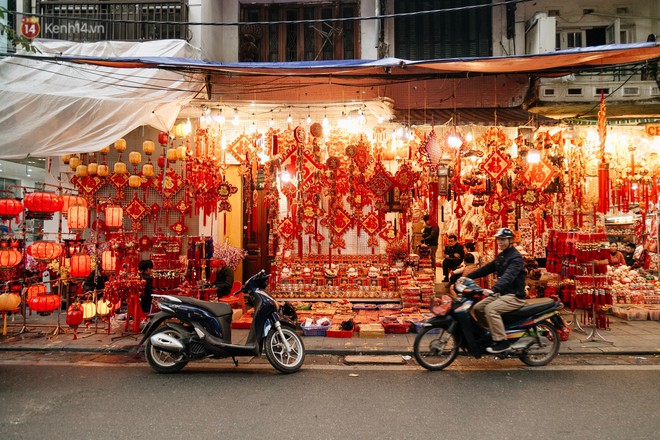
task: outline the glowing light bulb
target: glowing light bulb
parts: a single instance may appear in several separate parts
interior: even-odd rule
[[[462,140],[459,137],[452,133],[447,139],[447,143],[450,147],[455,148],[460,148],[462,144]]]
[[[274,126],[275,122],[273,118],[271,117],[270,121],[269,122],[269,126],[272,127]]]
[[[240,119],[237,108],[235,111],[234,117],[232,121],[233,126],[234,125],[238,125],[240,123]]]
[[[541,158],[540,151],[535,149],[530,149],[527,154],[527,162],[531,164],[535,164],[540,162]]]
[[[287,183],[291,181],[291,176],[289,172],[285,170],[285,171],[282,172],[280,176],[280,180],[284,183]]]
[[[290,113],[287,118],[287,123],[292,123],[292,116]]]
[[[308,115],[306,119],[306,123],[309,125],[311,124],[312,120],[310,115],[308,113]]]

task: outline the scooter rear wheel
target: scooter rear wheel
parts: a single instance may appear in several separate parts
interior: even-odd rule
[[[281,327],[282,333],[291,350],[287,353],[286,344],[282,339],[279,332],[276,328],[271,328],[265,340],[265,353],[268,360],[274,368],[285,374],[297,372],[303,364],[305,356],[305,352],[304,345],[299,335],[293,329],[283,326]]]
[[[147,341],[145,348],[145,354],[148,362],[153,369],[159,373],[174,373],[179,371],[188,364],[188,360],[185,359],[184,355],[173,353],[156,348],[151,342],[150,337]],[[182,339],[182,334],[178,331],[169,327],[163,327],[162,330],[158,330],[153,334],[155,335],[159,333],[165,334],[177,339]]]
[[[560,345],[560,340],[558,332],[552,324],[546,321],[539,323],[533,328],[528,331],[528,334],[535,338],[539,338],[540,342],[535,342],[520,358],[522,362],[530,366],[543,366],[548,364],[557,356]]]
[[[425,368],[432,371],[438,371],[443,369],[450,365],[455,359],[458,353],[459,345],[459,337],[455,334],[446,329],[437,327],[423,327],[415,339],[414,344],[414,354],[415,358],[420,365]]]

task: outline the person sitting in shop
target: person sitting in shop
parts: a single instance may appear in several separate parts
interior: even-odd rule
[[[641,245],[635,250],[634,257],[634,264],[630,267],[637,269],[648,269],[649,265],[649,255],[648,246],[646,242]],[[641,246],[641,250],[639,252],[638,250]]]
[[[227,266],[223,260],[220,267],[217,271],[215,280],[213,285],[216,289],[217,295],[218,298],[222,297],[227,296],[231,293],[231,289],[234,282],[234,272],[231,267]]]
[[[469,253],[465,255],[464,264],[459,267],[452,272],[449,281],[450,287],[462,276],[466,277],[480,267],[476,263],[475,258],[473,253]]]
[[[423,220],[425,225],[422,232],[422,237],[421,244],[429,246],[430,252],[430,257],[433,269],[435,269],[436,265],[436,254],[438,245],[439,233],[439,228],[436,223],[436,225],[431,225],[430,220],[430,216],[427,214],[423,216]]]
[[[632,267],[635,262],[634,254],[635,250],[635,246],[636,247],[634,243],[627,243],[624,248],[624,254],[623,252],[625,264],[630,267]]]
[[[103,292],[105,285],[109,280],[108,276],[100,265],[97,265],[95,271],[92,271],[87,277],[83,283],[83,291],[86,293],[93,293],[95,290],[97,294],[97,298],[101,298],[103,296]]]
[[[611,266],[621,266],[626,264],[624,256],[618,249],[618,245],[615,241],[610,244],[610,252],[607,257],[607,264]]]
[[[474,263],[475,265],[476,263],[476,267],[481,267],[481,257],[479,253],[475,250],[477,245],[473,242],[466,242],[464,246],[468,254],[472,254],[473,255],[475,260]],[[467,253],[466,256],[467,258]]]
[[[152,273],[154,265],[151,260],[143,260],[139,262],[138,267],[139,274],[141,279],[145,281],[144,292],[140,300],[141,309],[143,313],[147,314],[150,312],[152,304],[153,286],[153,280]]]
[[[445,248],[444,253],[444,258],[442,263],[443,273],[443,282],[447,282],[449,277],[449,271],[457,269],[463,261],[465,251],[462,245],[458,243],[456,235],[448,235],[448,244]]]

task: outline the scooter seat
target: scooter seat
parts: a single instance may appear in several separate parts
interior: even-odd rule
[[[185,296],[177,296],[182,302],[198,307],[203,308],[207,310],[217,317],[228,315],[231,315],[233,312],[231,305],[226,303],[218,302],[211,302],[200,300],[193,298]]]
[[[516,310],[503,314],[502,316],[504,323],[511,323],[545,312],[551,311],[557,308],[559,304],[551,298],[536,298],[534,299],[527,300],[524,306]]]

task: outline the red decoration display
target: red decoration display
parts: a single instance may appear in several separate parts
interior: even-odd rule
[[[35,297],[31,299],[28,303],[30,309],[38,313],[43,314],[49,314],[55,310],[60,306],[61,302],[59,295],[53,294],[46,294],[46,295]]]
[[[78,253],[71,256],[70,261],[70,273],[71,277],[76,278],[84,278],[88,276],[91,272],[91,259],[90,255],[82,253]]]
[[[63,201],[62,197],[54,193],[46,192],[32,192],[34,193],[27,194],[23,202],[24,206],[29,212],[29,216],[33,218],[51,218],[53,213],[60,211],[63,206]]]
[[[12,268],[16,266],[21,262],[22,258],[22,254],[17,250],[13,248],[0,248],[0,270],[8,269]]]
[[[89,224],[89,218],[88,209],[86,205],[79,204],[69,206],[67,214],[67,223],[70,230],[81,230],[87,228]]]
[[[47,262],[59,257],[62,254],[63,248],[61,244],[56,242],[44,241],[40,241],[32,244],[28,246],[27,251],[28,255],[39,261]]]
[[[500,180],[511,166],[511,161],[498,150],[494,149],[486,156],[481,164],[481,169],[495,182]]]
[[[23,205],[20,201],[13,199],[4,198],[0,200],[0,218],[4,220],[8,220],[14,218],[20,214],[23,210]]]

